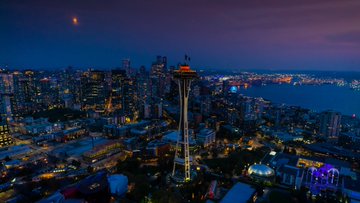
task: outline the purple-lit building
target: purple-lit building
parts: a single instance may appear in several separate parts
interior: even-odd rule
[[[350,163],[331,158],[319,157],[305,157],[282,153],[271,152],[263,158],[262,163],[275,170],[277,179],[281,184],[294,189],[299,189],[302,187],[308,188],[311,194],[316,195],[320,194],[326,191],[341,191],[345,181],[352,181],[350,177],[356,176],[356,172],[352,171]]]
[[[330,164],[325,164],[318,168],[314,167],[314,166],[307,168],[303,177],[303,185],[304,185],[309,188],[312,193],[315,194],[319,194],[321,190],[329,190],[337,191],[339,186],[340,174],[339,170]]]

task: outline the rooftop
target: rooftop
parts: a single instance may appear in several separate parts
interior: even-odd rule
[[[238,182],[231,188],[220,202],[221,203],[234,203],[232,202],[241,203],[246,203],[251,197],[254,193],[255,191],[254,187],[253,189],[250,185],[244,183]]]

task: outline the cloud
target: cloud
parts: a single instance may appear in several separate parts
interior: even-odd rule
[[[330,42],[337,43],[344,43],[349,44],[360,45],[360,30],[354,30],[352,31],[335,34],[329,35],[325,38]]]

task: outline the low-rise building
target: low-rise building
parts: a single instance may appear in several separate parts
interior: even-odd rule
[[[341,133],[338,140],[338,144],[346,148],[351,149],[360,150],[360,135],[356,135],[358,134],[354,132],[348,132],[346,133]]]
[[[221,203],[235,203],[233,202],[240,203],[246,203],[251,199],[254,194],[256,190],[250,185],[244,183],[238,182],[229,190],[220,202]]]
[[[172,150],[176,149],[177,142],[179,138],[180,135],[179,131],[172,131],[165,133],[166,134],[162,137],[162,141],[170,144]],[[189,136],[189,146],[190,151],[196,151],[199,147],[196,142],[193,138],[192,136]],[[189,134],[192,134],[192,130],[189,130]]]
[[[345,181],[346,177],[352,174],[350,170],[350,164],[346,162],[339,160],[330,158],[320,157],[312,156],[314,157],[306,157],[283,153],[278,153],[272,152],[264,158],[263,164],[269,165],[269,166],[276,170],[276,175],[280,183],[294,189],[299,189],[303,186],[309,189],[311,193],[316,195],[320,193],[325,190],[335,191],[341,191],[341,187],[344,180]]]
[[[32,151],[30,147],[26,145],[18,145],[16,146],[12,146],[7,149],[0,152],[0,159],[3,159],[7,157],[11,158],[24,155],[30,153]]]
[[[87,130],[83,128],[79,127],[78,127],[76,128],[75,128],[64,130],[63,131],[56,134],[56,140],[60,142],[65,142],[71,140],[73,140],[86,135],[88,134]]]
[[[121,144],[117,142],[112,142],[110,141],[106,143],[95,147],[89,151],[85,152],[83,155],[84,162],[85,161],[91,163],[93,163],[97,161],[105,158],[112,155],[112,154],[119,153],[122,149],[123,148]]]
[[[299,135],[294,135],[284,132],[274,132],[272,136],[279,140],[281,142],[297,141],[301,141],[303,140],[303,136]]]
[[[198,144],[203,146],[206,147],[214,143],[215,143],[216,139],[216,135],[215,131],[211,129],[206,128],[201,130],[200,131],[196,136],[196,140]]]
[[[155,140],[150,142],[149,142],[146,148],[146,151],[148,155],[156,157],[160,157],[164,155],[170,151],[170,144],[159,140]]]

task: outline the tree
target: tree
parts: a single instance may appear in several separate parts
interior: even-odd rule
[[[79,161],[73,160],[72,159],[71,165],[72,165],[78,168],[79,166],[80,168],[81,164]]]
[[[93,167],[89,165],[87,168],[87,172],[90,173],[94,172],[94,168]]]
[[[11,158],[8,156],[7,155],[4,159],[5,162],[11,161]]]
[[[150,185],[147,181],[147,177],[145,175],[141,174],[135,176],[134,180],[135,184],[135,187],[133,191],[132,192],[133,198],[138,202],[140,202],[145,196],[149,194],[150,190]]]
[[[119,161],[117,165],[117,168],[118,172],[123,173],[121,172],[126,171],[133,172],[138,171],[138,170],[140,166],[140,161],[135,158],[129,158],[124,161]]]

